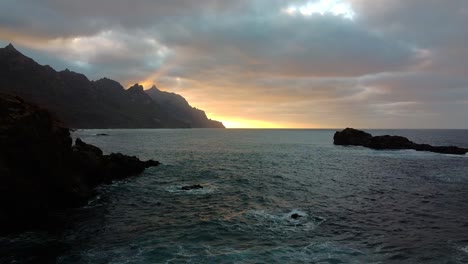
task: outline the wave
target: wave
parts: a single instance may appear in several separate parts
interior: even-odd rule
[[[165,191],[172,193],[179,194],[199,195],[211,194],[217,191],[217,187],[215,185],[204,183],[205,184],[200,184],[204,187],[199,189],[185,190],[181,189],[185,186],[192,185],[194,184],[173,185],[170,186],[165,188]]]

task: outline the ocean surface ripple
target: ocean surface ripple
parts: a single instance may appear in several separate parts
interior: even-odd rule
[[[78,130],[73,135],[100,147],[106,152],[120,152],[162,162],[161,166],[148,169],[140,176],[99,188],[101,193],[85,207],[62,212],[63,223],[48,230],[30,232],[0,237],[0,263],[247,263],[468,263],[468,156],[455,156],[406,150],[400,151],[378,151],[357,147],[333,146],[333,130],[219,130],[213,129],[163,130]],[[405,136],[416,142],[438,145],[454,145],[468,147],[468,130],[369,130],[373,134],[395,134]],[[182,186],[200,184],[205,188],[187,191],[180,190]],[[110,136],[96,136],[103,132]],[[301,216],[294,219],[293,214]]]

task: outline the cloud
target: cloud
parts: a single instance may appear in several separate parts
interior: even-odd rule
[[[203,1],[195,5],[193,1],[142,1],[130,6],[127,1],[92,1],[65,3],[61,1],[45,1],[42,5],[24,0],[18,4],[23,11],[27,2],[33,10],[43,16],[25,16],[20,19],[14,15],[10,15],[12,23],[7,24],[7,30],[25,31],[24,34],[43,35],[51,37],[45,44],[50,45],[59,42],[71,43],[77,40],[101,41],[91,52],[99,57],[101,52],[104,60],[110,48],[114,48],[118,55],[118,44],[127,40],[129,35],[138,40],[143,35],[147,35],[155,41],[179,50],[177,64],[179,68],[184,67],[189,71],[204,70],[209,67],[219,67],[213,64],[213,57],[218,63],[238,66],[246,71],[254,71],[260,74],[291,75],[296,76],[355,76],[408,68],[420,63],[423,58],[417,49],[396,41],[386,39],[371,32],[363,30],[353,22],[331,14],[306,17],[291,16],[281,11],[283,6],[279,5],[265,5],[261,14],[255,6],[241,8],[223,1]],[[15,28],[15,20],[24,20],[25,27]],[[75,54],[79,43],[75,45],[65,45]],[[230,7],[239,13],[230,14],[225,11]],[[87,52],[90,48],[84,45],[82,53]],[[108,32],[120,32],[120,39],[114,34]],[[167,12],[172,16],[161,15]],[[133,41],[133,45],[138,45],[137,41]],[[91,64],[97,61],[86,61]]]
[[[447,73],[461,74],[466,75],[468,72],[468,52],[466,51],[465,44],[468,40],[468,34],[465,34],[468,21],[468,2],[461,0],[435,1],[419,0],[396,1],[390,0],[378,0],[374,1],[358,0],[351,0],[352,4],[360,14],[360,21],[362,25],[371,30],[378,31],[394,39],[399,39],[417,46],[423,49],[431,50],[434,55],[431,66],[434,71],[443,71]]]
[[[172,46],[180,47],[182,52],[198,54],[201,56],[192,58],[200,63],[195,66],[209,67],[213,65],[211,59],[215,57],[218,62],[237,65],[246,71],[262,74],[296,76],[356,76],[389,71],[405,70],[424,62],[425,57],[417,49],[396,41],[388,40],[373,33],[361,30],[358,26],[353,23],[334,16],[294,17],[278,14],[265,17],[250,17],[216,23],[218,19],[214,18],[205,21],[188,23],[188,35],[184,30],[177,35],[178,29],[168,30],[169,34],[162,36],[162,40]]]
[[[156,40],[141,33],[134,33],[130,36],[128,33],[109,30],[90,37],[78,37],[62,39],[54,39],[47,45],[46,50],[56,54],[77,66],[83,71],[91,73],[96,71],[107,76],[118,76],[126,80],[131,79],[140,79],[145,77],[155,69],[159,69],[171,55],[171,51],[168,47],[163,45]]]
[[[196,106],[206,110],[215,117],[227,119],[253,119],[281,125],[338,127],[352,125],[365,127],[394,126],[422,127],[428,124],[456,127],[464,117],[468,95],[468,52],[465,48],[468,38],[465,27],[468,22],[468,2],[460,0],[437,1],[415,0],[402,1],[384,0],[257,0],[253,1],[193,0],[94,0],[72,1],[46,0],[42,1],[24,0],[11,1],[0,0],[0,42],[14,42],[42,63],[48,63],[59,69],[67,67],[85,73],[93,79],[106,76],[128,84],[142,81],[146,86],[156,82],[161,88],[180,93]]]

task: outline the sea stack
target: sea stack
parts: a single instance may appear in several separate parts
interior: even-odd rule
[[[418,151],[426,151],[444,154],[465,155],[468,151],[468,149],[454,146],[433,146],[426,144],[420,144],[412,142],[407,137],[386,135],[382,136],[373,136],[366,132],[351,128],[347,128],[342,131],[337,131],[334,135],[334,145],[348,145],[361,146],[378,150],[391,150],[412,149]]]

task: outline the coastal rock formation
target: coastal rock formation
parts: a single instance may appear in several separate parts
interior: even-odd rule
[[[340,132],[336,132],[334,136],[334,145],[353,145],[367,147],[373,149],[380,150],[387,149],[391,150],[408,149],[412,149],[418,151],[425,151],[446,154],[465,155],[468,151],[468,149],[454,146],[433,146],[426,144],[418,144],[411,141],[407,138],[400,136],[392,136],[388,135],[380,136],[373,136],[369,133],[351,128],[347,128]]]
[[[140,161],[136,156],[129,156],[118,153],[114,153],[107,155],[103,155],[102,150],[95,146],[88,144],[77,138],[75,144],[72,148],[73,162],[73,166],[75,170],[79,170],[85,178],[87,184],[93,187],[102,183],[109,183],[114,180],[123,179],[129,176],[138,174],[144,171],[146,168],[159,165],[159,162],[151,160],[147,161]]]
[[[22,226],[29,224],[31,219],[37,220],[56,209],[80,206],[85,204],[95,194],[94,186],[141,173],[145,168],[158,165],[157,161],[141,161],[137,158],[119,154],[103,155],[102,150],[78,139],[73,147],[69,130],[48,111],[37,106],[27,103],[17,96],[0,94],[0,230],[12,224]]]
[[[334,136],[334,144],[337,145],[348,145],[365,146],[369,144],[372,139],[372,135],[363,131],[358,130],[350,128],[347,128],[340,132],[336,132]]]
[[[4,48],[0,48],[0,92],[17,95],[33,103],[46,107],[56,114],[68,127],[77,128],[179,128],[202,127],[224,127],[218,122],[201,122],[192,122],[193,118],[191,112],[178,111],[169,104],[162,105],[147,94],[141,86],[137,84],[127,90],[118,82],[105,78],[95,81],[89,80],[85,75],[68,70],[58,72],[49,66],[43,66],[21,53],[10,44]]]

